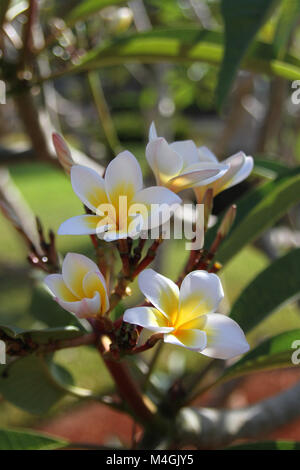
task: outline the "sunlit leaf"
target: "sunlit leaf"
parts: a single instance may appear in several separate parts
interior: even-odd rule
[[[259,235],[272,225],[300,200],[300,168],[295,168],[280,176],[274,180],[263,184],[255,188],[240,199],[237,203],[237,215],[231,232],[228,237],[221,246],[217,254],[217,260],[224,264],[235,256],[244,246],[258,238]],[[217,227],[213,227],[207,234],[206,239],[206,246],[209,246],[215,235]]]
[[[35,432],[24,430],[0,429],[0,450],[50,450],[59,449],[65,447],[69,444],[66,440],[56,438],[46,435]]]
[[[30,413],[40,415],[45,413],[62,398],[67,392],[67,387],[73,385],[73,380],[70,373],[59,365],[52,363],[52,356],[43,357],[35,355],[31,355],[23,358],[18,359],[14,362],[6,366],[0,366],[0,393],[6,400],[23,409]]]
[[[294,441],[280,440],[275,441],[261,441],[257,442],[245,443],[233,446],[227,447],[223,450],[280,450],[300,450],[300,442]]]
[[[166,62],[179,63],[188,63],[198,61],[219,65],[223,55],[223,37],[222,33],[202,29],[191,26],[190,28],[155,29],[150,31],[122,35],[111,40],[103,42],[85,54],[78,65],[71,67],[60,73],[61,76],[85,70],[96,69],[101,67],[135,62],[150,63]],[[300,59],[288,54],[281,60],[277,59],[271,44],[256,41],[243,60],[242,67],[255,72],[278,76],[292,80],[300,78]]]
[[[65,20],[68,25],[71,25],[78,21],[84,20],[91,15],[99,11],[104,8],[111,6],[127,3],[126,0],[86,0],[81,2],[66,16]]]
[[[285,303],[300,294],[300,248],[288,252],[288,255],[283,256],[275,261],[264,270],[246,287],[233,305],[230,316],[238,323],[245,332],[247,332],[256,326],[269,315]]]
[[[300,1],[282,0],[280,7],[279,18],[278,22],[276,26],[273,45],[277,55],[279,58],[283,57],[288,47],[290,38],[293,31],[299,20],[300,14]]]
[[[217,106],[221,107],[228,93],[242,59],[258,31],[267,18],[276,0],[242,0],[221,0],[221,10],[225,26],[225,48],[216,94]]]
[[[263,370],[270,370],[280,368],[300,366],[296,362],[292,360],[293,353],[300,356],[295,348],[296,341],[299,342],[298,349],[300,346],[300,329],[288,331],[266,340],[258,346],[246,354],[237,362],[225,370],[225,371],[217,383],[223,382],[233,378],[256,372]]]

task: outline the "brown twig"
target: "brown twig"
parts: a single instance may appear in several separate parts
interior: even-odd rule
[[[12,338],[0,331],[0,335],[1,339],[5,342],[6,346],[6,351],[8,355],[13,356],[25,356],[34,353],[44,354],[55,351],[68,348],[78,347],[84,345],[88,345],[95,344],[98,336],[94,333],[86,334],[82,336],[76,338],[65,340],[56,341],[52,341],[46,344],[39,344],[32,340],[29,333],[22,336],[22,339],[16,338]]]
[[[146,255],[142,261],[137,265],[132,275],[132,279],[134,279],[141,272],[148,267],[148,266],[154,259],[156,255],[157,251],[158,248],[163,241],[163,237],[158,237],[153,243],[148,250]]]

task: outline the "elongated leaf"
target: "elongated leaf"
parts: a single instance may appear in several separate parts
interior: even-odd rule
[[[293,32],[294,28],[299,20],[300,14],[300,2],[297,0],[293,1],[289,0],[282,0],[280,8],[280,14],[278,22],[276,26],[274,37],[274,48],[278,57],[283,57],[287,49],[291,34]]]
[[[2,332],[11,338],[16,339],[22,339],[26,340],[31,339],[38,344],[44,344],[52,341],[56,341],[66,339],[72,339],[83,335],[83,331],[74,326],[69,326],[53,328],[49,328],[41,330],[27,330],[17,327],[9,325],[0,325],[0,338]]]
[[[68,441],[56,438],[46,435],[35,432],[30,431],[7,429],[0,429],[0,450],[50,450],[59,449],[67,446],[69,443]]]
[[[257,175],[267,177],[265,178],[273,179],[278,176],[282,176],[287,173],[289,172],[290,168],[278,161],[271,160],[262,158],[255,158],[255,163],[253,173]]]
[[[238,445],[227,447],[223,450],[300,450],[300,442],[295,441],[278,440],[274,441],[261,441],[257,442],[245,443]]]
[[[222,33],[192,27],[186,28],[155,29],[151,31],[122,35],[112,40],[102,43],[83,56],[79,64],[63,71],[61,75],[76,73],[82,70],[88,70],[107,66],[138,62],[146,63],[169,62],[175,63],[201,61],[217,65],[221,63],[223,52],[223,37]],[[242,64],[243,68],[260,73],[279,76],[291,80],[300,79],[300,61],[297,57],[287,54],[282,60],[278,60],[274,53],[272,45],[257,41],[247,54]]]
[[[104,8],[111,6],[118,5],[123,3],[127,3],[126,0],[86,0],[80,2],[70,13],[65,20],[68,25],[72,25],[78,21],[84,20],[91,15],[99,11]]]
[[[231,232],[229,236],[223,243],[218,251],[217,258],[223,265],[236,255],[244,246],[253,241],[265,230],[271,226],[294,205],[300,201],[300,168],[295,168],[287,173],[252,190],[237,202],[237,216]],[[206,242],[206,246],[208,247],[215,235],[217,228],[214,228],[207,233]]]
[[[228,93],[242,59],[258,31],[267,18],[275,1],[273,0],[221,0],[221,10],[225,25],[225,49],[217,87],[216,95],[217,107],[221,107]]]
[[[226,370],[217,383],[223,382],[236,377],[263,370],[268,370],[286,367],[299,367],[298,360],[293,362],[292,357],[293,353],[298,353],[293,344],[294,342],[299,341],[298,349],[300,345],[300,328],[282,333],[265,341],[242,357],[241,359]]]
[[[67,370],[56,364],[52,363],[52,355],[46,358],[39,356],[33,355],[19,359],[7,366],[0,366],[0,393],[6,400],[23,409],[30,413],[40,415],[45,413],[67,393],[67,387],[72,386],[73,382],[72,377]]]
[[[244,332],[248,332],[283,304],[300,294],[300,248],[288,252],[288,254],[276,260],[256,277],[243,291],[232,307],[230,316],[240,325]]]

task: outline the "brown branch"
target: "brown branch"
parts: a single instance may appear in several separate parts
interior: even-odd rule
[[[78,347],[84,345],[88,345],[95,344],[97,340],[97,335],[94,333],[86,334],[82,336],[76,338],[65,340],[56,341],[52,341],[46,344],[40,344],[33,341],[30,337],[30,333],[23,335],[22,339],[16,338],[12,338],[0,331],[0,338],[5,342],[6,346],[6,351],[8,355],[13,356],[26,356],[33,353],[37,353],[44,354],[55,351],[68,348]]]
[[[300,414],[299,400],[300,388],[300,381],[295,386],[277,395],[246,408],[231,410],[219,410],[207,408],[183,408],[178,414],[175,428],[178,430],[177,441],[180,445],[195,445],[199,449],[213,449],[223,447],[238,439],[256,439],[267,435],[274,430],[296,419]]]
[[[104,362],[116,384],[121,396],[126,402],[139,420],[141,422],[145,424],[153,420],[155,415],[156,410],[155,406],[147,397],[143,395],[136,382],[132,379],[127,366],[124,362],[119,362],[108,359],[102,356],[105,354],[106,350],[104,345],[100,339],[98,347],[100,353],[103,358]]]

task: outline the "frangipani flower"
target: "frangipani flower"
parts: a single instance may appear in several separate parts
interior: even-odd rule
[[[139,287],[147,299],[152,303],[153,307],[137,307],[126,310],[123,321],[141,326],[156,333],[163,333],[164,342],[187,348],[213,358],[228,359],[241,354],[250,349],[243,332],[237,323],[223,314],[214,313],[224,295],[220,280],[217,275],[203,271],[193,271],[185,277],[180,288],[172,281],[148,268],[139,275]]]
[[[198,203],[202,202],[206,190],[209,188],[213,188],[213,196],[215,196],[224,190],[238,184],[249,176],[253,168],[253,158],[244,154],[245,153],[241,151],[221,161],[228,166],[228,170],[219,178],[210,184],[200,187],[194,188]],[[198,153],[200,161],[204,163],[211,162],[218,162],[217,158],[207,147],[203,146],[198,148]]]
[[[225,174],[229,167],[216,161],[207,161],[203,162],[199,157],[199,152],[194,142],[190,140],[174,142],[169,145],[163,137],[158,137],[154,123],[152,123],[149,132],[149,142],[146,148],[146,157],[151,168],[155,176],[157,184],[165,186],[176,192],[189,188],[210,184]]]
[[[45,279],[45,283],[53,295],[56,301],[66,310],[81,318],[104,314],[109,309],[109,302],[105,280],[98,267],[95,263],[84,255],[72,253],[68,253],[63,261],[62,270],[62,274],[54,274],[48,275]]]
[[[188,187],[193,187],[196,194],[198,203],[202,203],[205,192],[208,188],[213,188],[213,195],[215,196],[220,192],[239,183],[248,177],[253,168],[253,158],[240,152],[220,162],[214,154],[207,148],[203,146],[198,148],[192,140],[180,141],[169,144],[162,138],[158,138],[154,123],[150,125],[149,138],[149,142],[146,151],[147,160],[155,175],[157,183],[164,185],[177,192]],[[214,174],[210,173],[214,170]]]
[[[170,206],[181,203],[181,199],[167,188],[156,186],[143,189],[143,180],[141,168],[135,157],[128,151],[124,151],[110,162],[103,178],[95,171],[85,166],[75,165],[71,167],[71,182],[74,191],[81,200],[95,215],[82,215],[74,217],[64,222],[60,227],[58,233],[62,235],[71,234],[75,235],[94,234],[102,235],[106,242],[137,235],[143,230],[152,229],[151,223],[155,224],[157,218],[151,216],[151,204],[155,205],[157,212],[162,205]]]

